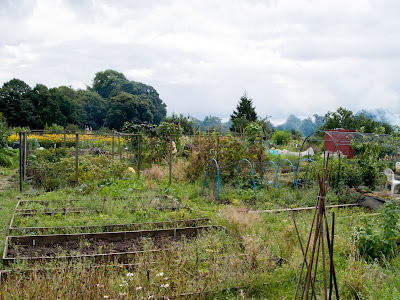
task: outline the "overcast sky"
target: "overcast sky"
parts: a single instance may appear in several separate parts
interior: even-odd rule
[[[0,85],[14,78],[22,79],[32,87],[39,82],[49,87],[67,85],[77,89],[91,85],[96,72],[113,69],[124,74],[128,79],[152,85],[167,105],[168,114],[183,113],[202,119],[208,114],[228,119],[244,92],[253,100],[257,113],[262,117],[269,116],[275,122],[284,121],[291,114],[303,117],[335,110],[341,106],[354,111],[383,108],[393,113],[400,113],[400,1],[373,0],[329,0],[325,1],[293,0],[260,1],[254,0],[76,0],[0,0]]]

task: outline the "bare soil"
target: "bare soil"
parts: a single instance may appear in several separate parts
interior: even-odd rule
[[[181,239],[178,237],[162,237],[160,238],[144,238],[126,239],[110,242],[106,240],[96,239],[92,239],[82,240],[78,242],[61,242],[37,246],[31,245],[10,245],[8,251],[7,257],[12,258],[19,257],[23,258],[30,257],[57,257],[64,256],[89,255],[115,253],[136,252],[136,251],[161,249],[165,248],[172,243],[177,243]]]

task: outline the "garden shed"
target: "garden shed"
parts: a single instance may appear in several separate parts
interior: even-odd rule
[[[348,133],[353,133],[356,131],[341,129],[335,129],[333,130],[325,130],[325,151],[333,152],[337,152],[338,150],[350,159],[354,157],[354,151],[350,145],[352,135]],[[338,147],[339,149],[336,148]]]

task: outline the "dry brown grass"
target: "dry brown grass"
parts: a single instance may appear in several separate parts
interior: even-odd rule
[[[221,212],[222,216],[226,219],[231,226],[236,227],[239,231],[248,229],[254,227],[259,221],[260,223],[260,218],[258,214],[252,214],[248,213],[248,209],[243,207],[238,207],[230,205],[225,207],[224,207]]]
[[[143,174],[147,180],[154,180],[158,181],[168,175],[167,170],[164,170],[166,169],[161,167],[157,165],[154,165],[153,163],[152,168],[143,171]]]

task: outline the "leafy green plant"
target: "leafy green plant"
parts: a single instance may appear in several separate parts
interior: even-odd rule
[[[8,128],[6,118],[4,117],[2,112],[0,112],[0,148],[2,148],[6,145],[7,141],[7,139],[10,135],[10,132]]]
[[[60,125],[55,124],[57,123],[53,123],[49,126],[48,127],[46,123],[45,130],[46,131],[48,131],[56,133],[62,133],[64,131],[64,127]]]
[[[253,145],[256,143],[256,140],[262,138],[263,131],[261,126],[259,123],[255,122],[251,122],[250,124],[246,126],[245,131],[246,136],[249,143]]]
[[[356,241],[360,254],[368,261],[372,261],[376,259],[380,261],[392,258],[398,254],[398,250],[397,241],[400,237],[400,228],[398,224],[399,218],[399,205],[394,201],[389,201],[384,206],[380,214],[380,221],[377,225],[368,221],[364,226],[356,228]]]
[[[353,147],[354,151],[360,153],[356,159],[356,163],[359,168],[361,177],[362,180],[367,187],[373,190],[376,186],[378,179],[379,175],[379,171],[383,169],[384,163],[380,159],[379,155],[380,155],[381,148],[378,142],[367,140],[364,136],[362,142],[356,143],[353,141],[350,146]]]
[[[287,130],[283,131],[275,131],[272,136],[272,140],[278,145],[285,145],[290,141],[291,135]]]

